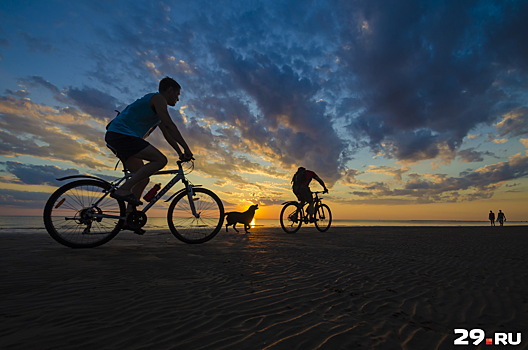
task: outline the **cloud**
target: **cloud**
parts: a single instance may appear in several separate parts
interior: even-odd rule
[[[496,124],[496,127],[499,132],[500,136],[523,136],[528,134],[528,107],[522,107],[505,114],[502,120]]]
[[[221,121],[234,125],[238,128],[242,137],[258,147],[267,147],[284,166],[294,167],[302,165],[319,173],[331,183],[338,179],[339,159],[346,145],[337,134],[332,125],[331,118],[325,113],[325,104],[316,102],[316,94],[320,88],[317,83],[297,74],[291,66],[284,64],[280,66],[264,55],[242,57],[233,50],[220,50],[221,65],[238,87],[239,104],[243,105],[242,99],[250,99],[256,108],[252,114],[247,113],[252,108],[248,105],[238,110],[246,113],[223,114]]]
[[[6,94],[15,96],[19,98],[25,98],[29,96],[29,92],[25,90],[22,89],[14,91],[10,89],[6,89],[5,92]]]
[[[360,110],[349,111],[349,130],[352,136],[365,140],[374,152],[382,152],[388,157],[413,161],[436,158],[441,153],[453,157],[464,137],[475,127],[482,124],[490,124],[502,114],[521,107],[526,103],[509,91],[510,87],[497,84],[511,69],[517,69],[517,74],[526,75],[525,65],[518,58],[526,58],[526,50],[521,43],[519,35],[506,35],[499,37],[508,43],[498,47],[509,46],[508,55],[516,59],[505,57],[496,46],[487,45],[490,39],[506,25],[510,34],[516,28],[522,32],[526,31],[520,20],[509,24],[509,17],[519,18],[513,3],[503,3],[494,9],[485,2],[472,3],[466,2],[430,3],[426,6],[416,6],[411,2],[402,3],[398,2],[360,1],[349,3],[348,11],[340,11],[351,19],[341,18],[342,23],[349,23],[340,36],[344,44],[340,55],[351,74],[343,77],[344,82],[360,91],[358,98],[364,107]]]
[[[84,120],[75,110],[67,109],[63,110],[34,103],[25,99],[19,99],[12,97],[0,97],[0,155],[7,156],[12,156],[26,155],[40,158],[67,161],[93,168],[105,168],[107,164],[96,158],[109,156],[110,152],[104,148],[104,126],[94,127],[90,124],[91,120]]]
[[[280,29],[272,29],[279,16],[291,14],[291,4],[275,8],[250,5],[233,8],[213,4],[215,16],[202,15],[192,4],[183,7],[193,7],[183,21],[167,20],[176,16],[175,11],[165,12],[167,8],[163,6],[138,4],[131,6],[130,11],[135,12],[138,5],[151,14],[140,21],[133,17],[128,21],[115,23],[100,30],[104,33],[103,40],[121,42],[112,58],[94,49],[97,69],[93,76],[106,84],[109,77],[114,77],[112,85],[120,81],[120,73],[125,69],[129,72],[126,76],[133,81],[139,81],[138,86],[145,86],[145,81],[152,80],[152,76],[175,75],[183,87],[182,95],[189,107],[189,120],[196,118],[202,119],[204,115],[218,123],[234,125],[243,144],[252,148],[247,151],[256,152],[267,158],[273,157],[283,165],[292,169],[301,164],[317,171],[331,183],[338,178],[342,155],[347,145],[336,133],[324,102],[317,102],[322,87],[314,74],[317,70],[301,60],[313,56],[323,47],[319,41],[310,45],[313,49],[302,49],[303,45],[310,41],[281,43],[284,37]],[[318,33],[314,26],[304,26],[304,30],[288,29],[293,34],[309,38],[311,33]],[[313,11],[300,10],[299,16],[314,16]],[[150,37],[138,36],[137,32],[148,32]],[[100,72],[109,72],[115,66],[114,72],[101,76]],[[236,27],[223,25],[223,23],[237,23]],[[261,48],[255,41],[256,36],[260,38]],[[161,18],[164,26],[158,25]],[[168,41],[172,43],[170,47],[166,45]]]
[[[365,173],[371,173],[387,175],[393,176],[393,178],[397,181],[402,181],[403,175],[409,171],[411,169],[408,167],[401,167],[401,168],[385,166],[380,166],[378,167],[373,167],[367,170]]]
[[[66,96],[70,98],[73,104],[80,108],[84,112],[88,114],[94,119],[103,120],[112,119],[115,115],[114,109],[115,110],[119,103],[116,98],[95,88],[87,87],[80,89],[71,87],[65,92]]]
[[[184,4],[178,9],[185,9],[186,16],[162,4],[131,4],[123,14],[129,21],[119,21],[97,29],[101,36],[100,45],[120,42],[110,57],[101,50],[92,50],[96,63],[93,77],[110,86],[119,86],[124,76],[142,86],[153,76],[175,75],[184,87],[183,95],[189,98],[190,118],[206,116],[219,123],[234,125],[244,143],[267,158],[272,152],[283,166],[293,168],[300,163],[321,173],[333,183],[354,151],[366,145],[374,152],[390,158],[414,162],[426,159],[454,159],[465,137],[479,125],[492,125],[500,115],[523,107],[525,103],[515,92],[519,84],[508,77],[513,69],[519,75],[527,75],[523,59],[526,55],[521,35],[512,33],[525,31],[518,13],[526,6],[506,3],[490,7],[487,2],[437,3],[417,6],[413,3],[366,1],[318,3],[307,8],[288,1],[271,7],[254,2],[235,7],[209,3],[207,12],[198,11],[199,3]],[[150,15],[140,19],[129,15],[140,10]],[[500,48],[509,48],[506,56]],[[290,16],[296,17],[295,26]],[[148,38],[137,33],[148,33]]]
[[[404,178],[401,186],[394,186],[387,182],[374,181],[370,182],[363,182],[360,178],[366,175],[369,171],[363,173],[355,171],[351,172],[344,177],[345,181],[351,189],[351,194],[356,197],[349,200],[341,200],[355,203],[359,196],[359,201],[372,203],[390,198],[397,199],[399,204],[403,204],[415,202],[422,203],[472,201],[491,197],[499,187],[508,181],[519,179],[528,176],[528,155],[518,154],[513,156],[507,161],[501,162],[462,172],[459,177],[449,176],[445,174],[426,174],[408,173]],[[383,173],[381,168],[374,168],[370,172]],[[392,170],[384,174],[392,175]]]
[[[38,209],[42,210],[46,202],[50,195],[49,193],[41,192],[26,191],[22,191],[6,189],[2,189],[0,193],[0,206],[5,207],[18,207],[26,209]]]
[[[508,142],[510,140],[503,138],[501,139],[494,139],[493,142],[497,144],[503,144]]]
[[[32,76],[28,77],[19,79],[19,85],[29,88],[42,87],[51,92],[56,100],[60,102],[68,102],[64,98],[59,88],[45,79],[41,76]]]
[[[4,165],[7,172],[13,174],[22,184],[35,185],[45,184],[56,185],[59,183],[56,179],[62,177],[70,175],[76,175],[80,172],[76,169],[62,169],[56,166],[48,165],[43,166],[39,165],[24,164],[19,162],[12,161],[2,162],[0,164]]]
[[[41,87],[52,93],[55,100],[69,107],[76,106],[83,112],[89,115],[94,119],[103,121],[114,117],[115,113],[114,110],[121,104],[116,98],[109,94],[95,88],[91,87],[76,88],[72,87],[61,89],[47,80],[40,76],[32,76],[27,78],[19,79],[20,84],[24,86],[36,88]],[[27,96],[31,93],[26,92]]]
[[[458,151],[458,156],[462,161],[467,163],[472,162],[480,162],[484,161],[484,156],[487,156],[496,157],[492,152],[486,151],[479,151],[474,148],[470,148],[462,150]]]
[[[528,175],[528,156],[519,153],[510,157],[508,161],[507,161],[485,166],[477,169],[473,172],[467,173],[464,177],[471,181],[474,186],[485,186],[490,184],[499,183],[524,177]]]

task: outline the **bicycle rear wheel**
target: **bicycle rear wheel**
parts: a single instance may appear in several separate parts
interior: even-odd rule
[[[120,230],[124,222],[123,220],[116,218],[95,217],[94,215],[111,215],[115,217],[124,217],[126,212],[125,203],[107,196],[96,205],[94,205],[103,195],[104,191],[109,189],[110,185],[100,181],[87,179],[72,182],[64,185],[55,191],[48,200],[45,206],[43,216],[45,227],[52,238],[63,245],[74,248],[89,248],[101,245],[111,240]]]
[[[183,242],[191,244],[203,243],[213,238],[220,230],[222,226],[224,217],[224,208],[222,202],[217,195],[208,189],[200,188],[194,188],[192,198],[198,217],[193,215],[187,191],[183,191],[176,196],[169,206],[167,217],[169,227],[174,236]]]
[[[300,228],[302,224],[302,212],[297,203],[287,203],[282,209],[280,215],[280,222],[281,226],[286,233],[293,233],[297,232]]]
[[[327,231],[330,227],[332,220],[332,215],[329,207],[325,204],[321,204],[316,208],[315,215],[316,220],[315,223],[316,228],[320,231],[323,232]]]

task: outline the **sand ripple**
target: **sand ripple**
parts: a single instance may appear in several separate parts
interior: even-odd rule
[[[303,228],[298,234],[288,235],[277,229],[253,229],[249,236],[223,232],[211,242],[201,245],[186,245],[176,240],[166,232],[150,233],[143,237],[123,234],[105,246],[88,250],[73,250],[60,246],[45,235],[2,234],[0,314],[0,349],[390,349],[453,349],[454,328],[482,328],[489,334],[496,332],[522,332],[528,338],[528,272],[527,265],[528,237],[524,228],[506,227],[492,231],[487,228],[373,228],[337,228],[325,234]],[[524,341],[517,349],[528,349],[528,340]],[[485,345],[471,348],[484,349]]]

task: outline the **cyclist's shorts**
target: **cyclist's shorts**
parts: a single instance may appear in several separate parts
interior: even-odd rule
[[[307,186],[300,186],[302,187],[292,189],[295,195],[296,195],[299,201],[303,201],[309,203],[311,203],[313,200],[312,194],[310,188]]]
[[[108,147],[120,160],[124,162],[129,158],[135,155],[150,145],[150,143],[141,138],[122,134],[110,131],[108,131],[105,136],[105,140]]]

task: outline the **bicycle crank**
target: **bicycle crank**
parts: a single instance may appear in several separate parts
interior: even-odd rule
[[[147,221],[147,217],[145,213],[141,211],[134,211],[130,213],[129,213],[126,218],[126,223],[129,227],[133,229],[137,229],[141,228],[145,225]]]

